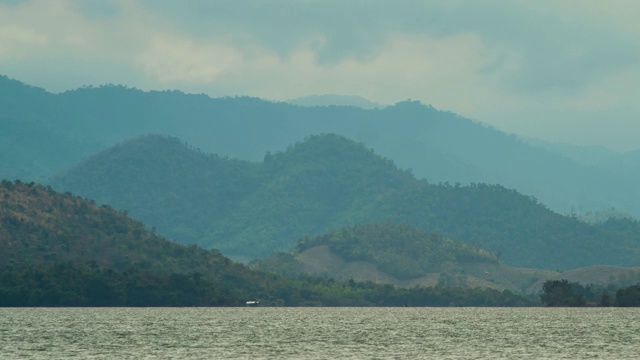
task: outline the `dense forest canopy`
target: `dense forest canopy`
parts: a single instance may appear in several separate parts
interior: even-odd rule
[[[181,245],[156,236],[140,223],[107,206],[98,206],[88,199],[57,193],[50,188],[28,183],[5,181],[0,182],[0,306],[243,306],[247,300],[256,300],[265,305],[282,306],[401,306],[407,304],[418,306],[437,305],[513,306],[530,305],[532,301],[510,292],[487,289],[452,288],[431,288],[397,289],[391,286],[371,283],[339,282],[332,279],[306,278],[294,280],[254,271],[231,261],[214,250],[208,251],[193,245],[189,246]]]
[[[543,305],[550,307],[573,307],[596,306],[640,307],[640,285],[633,285],[625,287],[616,288],[611,286],[605,287],[600,287],[590,284],[586,286],[576,282],[570,282],[565,279],[560,280],[546,281],[543,286],[542,292],[540,298]]]
[[[633,219],[615,218],[600,223],[586,224],[575,217],[556,214],[534,198],[497,185],[476,184],[466,185],[436,184],[416,179],[410,171],[400,169],[392,162],[362,145],[338,135],[328,134],[309,137],[281,152],[266,154],[262,162],[249,162],[209,155],[189,147],[173,137],[147,136],[125,142],[101,152],[52,180],[53,188],[82,195],[127,211],[134,217],[157,229],[159,233],[183,243],[192,243],[220,249],[224,254],[246,259],[266,256],[275,251],[290,251],[300,237],[318,235],[333,229],[364,223],[389,222],[411,225],[417,229],[459,240],[501,255],[501,261],[516,266],[563,269],[599,264],[638,266],[640,246],[640,224]]]

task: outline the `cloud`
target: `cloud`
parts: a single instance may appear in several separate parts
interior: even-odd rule
[[[14,59],[22,57],[25,50],[34,46],[41,46],[47,44],[47,36],[32,29],[23,27],[15,24],[3,25],[5,26],[0,25],[0,59]]]
[[[242,60],[242,55],[237,49],[230,45],[213,41],[205,42],[199,42],[170,35],[163,35],[152,38],[148,47],[135,57],[135,62],[139,65],[151,76],[161,83],[172,82],[196,82],[211,83],[215,81],[218,76],[230,70],[232,66]]]
[[[145,89],[177,88],[190,92],[204,92],[213,96],[250,95],[276,99],[327,93],[359,95],[384,104],[411,98],[492,124],[508,131],[557,140],[569,139],[573,142],[598,142],[598,133],[609,133],[607,145],[622,148],[640,147],[628,134],[640,131],[640,126],[631,121],[640,115],[640,109],[633,97],[640,83],[640,20],[640,2],[629,0],[606,2],[595,0],[536,1],[520,0],[447,1],[423,0],[390,1],[376,0],[286,0],[270,1],[192,0],[186,3],[169,0],[103,0],[0,1],[0,67],[8,75],[55,92],[88,84],[120,83]],[[613,141],[616,132],[622,140]]]
[[[438,39],[427,36],[409,36],[402,34],[391,34],[379,47],[378,51],[362,59],[352,57],[329,63],[323,63],[312,46],[302,46],[285,57],[278,57],[276,53],[260,56],[245,62],[241,66],[241,71],[236,72],[237,81],[245,82],[247,86],[260,95],[280,99],[292,98],[298,95],[315,93],[319,88],[329,93],[356,93],[374,100],[388,103],[418,96],[424,96],[443,105],[461,104],[469,100],[459,95],[465,91],[460,88],[477,86],[479,71],[492,60],[492,54],[483,54],[483,47],[480,39],[470,34],[461,35]],[[281,85],[274,89],[274,84]]]

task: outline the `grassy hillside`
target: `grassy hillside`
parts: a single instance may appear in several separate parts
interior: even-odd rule
[[[637,266],[640,258],[640,223],[630,219],[611,219],[603,223],[587,224],[575,218],[554,213],[535,199],[497,185],[474,184],[467,186],[436,184],[416,179],[410,172],[398,169],[393,163],[360,144],[337,135],[312,136],[280,153],[267,154],[262,163],[250,163],[207,155],[188,147],[175,139],[159,136],[147,136],[123,143],[91,158],[58,177],[51,183],[55,188],[80,194],[128,211],[134,217],[158,228],[158,232],[183,242],[218,248],[225,254],[241,258],[264,257],[275,251],[289,251],[302,236],[312,236],[345,226],[375,222],[391,222],[411,225],[417,229],[457,239],[497,254],[502,262],[516,266],[564,269],[600,264]]]
[[[631,268],[611,266],[593,266],[563,271],[513,267],[498,262],[495,255],[475,247],[437,235],[417,230],[409,226],[386,223],[361,225],[342,229],[313,237],[306,237],[299,240],[293,253],[277,253],[267,258],[253,261],[250,266],[255,269],[292,277],[306,275],[321,276],[344,280],[367,281],[403,287],[449,285],[489,288],[536,294],[545,281],[562,279],[602,287],[618,288],[635,284],[640,280],[640,267]]]
[[[296,252],[300,252],[318,246],[328,245],[330,250],[345,259],[351,261],[364,261],[374,264],[378,269],[401,279],[415,278],[430,273],[437,273],[456,270],[460,264],[467,263],[484,262],[497,263],[496,256],[478,248],[441,236],[417,230],[409,226],[388,223],[386,224],[375,224],[361,225],[336,231],[313,238],[305,238],[297,243]]]

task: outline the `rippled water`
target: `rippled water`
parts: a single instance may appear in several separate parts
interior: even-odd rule
[[[0,359],[21,358],[131,358],[282,359],[385,359],[389,358],[452,359],[584,359],[593,358],[616,359],[640,359],[640,309],[498,308],[33,308],[8,309],[0,309]]]

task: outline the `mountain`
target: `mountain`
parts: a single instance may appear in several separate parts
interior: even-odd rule
[[[640,222],[626,218],[614,218],[594,224],[585,223],[575,217],[557,214],[531,197],[497,185],[473,184],[468,186],[431,183],[416,179],[410,171],[398,169],[394,163],[362,145],[338,135],[326,134],[307,138],[284,151],[266,155],[260,164],[203,154],[173,138],[161,136],[147,136],[128,141],[99,153],[52,180],[53,188],[79,194],[127,211],[162,234],[183,242],[218,248],[226,255],[245,260],[269,255],[275,251],[290,251],[300,237],[318,235],[333,229],[365,223],[388,222],[411,225],[417,229],[457,239],[492,252],[506,264],[523,267],[567,269],[599,264],[638,266],[640,257]]]
[[[437,235],[415,229],[409,226],[390,223],[377,223],[353,226],[332,231],[315,237],[305,237],[299,240],[291,253],[276,253],[267,258],[253,261],[250,265],[254,269],[291,276],[310,275],[330,277],[337,279],[375,282],[410,288],[416,286],[454,285],[475,287],[479,286],[525,293],[538,293],[545,281],[562,279],[601,286],[626,286],[635,284],[640,278],[640,267],[628,268],[609,266],[594,266],[565,271],[518,268],[499,263],[496,255],[479,248]]]
[[[560,143],[554,143],[532,138],[522,138],[522,140],[529,145],[545,149],[551,152],[556,153],[571,159],[581,164],[589,166],[598,166],[621,155],[621,153],[611,150],[601,146],[582,146]]]
[[[156,236],[142,224],[127,217],[125,212],[118,212],[107,206],[97,206],[93,201],[68,194],[60,194],[47,187],[19,182],[2,181],[0,185],[0,306],[54,305],[93,306],[146,306],[243,305],[247,299],[259,298],[266,304],[296,305],[320,296],[317,291],[311,290],[308,285],[253,271],[224,257],[215,250],[210,251],[194,246],[184,246]],[[306,288],[308,298],[295,294]]]
[[[52,94],[0,76],[0,93],[9,96],[0,96],[1,153],[4,157],[0,178],[42,180],[65,169],[91,154],[128,139],[152,133],[166,134],[177,137],[206,152],[253,161],[261,161],[267,152],[278,152],[308,136],[324,133],[336,133],[364,143],[403,168],[411,168],[414,174],[433,183],[446,182],[463,184],[482,183],[498,184],[535,197],[557,212],[597,211],[614,207],[621,212],[640,217],[640,206],[635,200],[640,194],[638,171],[628,172],[627,161],[613,161],[606,167],[585,164],[551,150],[531,145],[513,136],[451,113],[412,101],[405,101],[384,108],[364,109],[352,106],[305,107],[244,97],[212,99],[204,95],[186,94],[178,91],[148,92],[115,85],[82,88],[58,94]]]
[[[414,178],[409,173],[400,171],[389,161],[356,143],[335,135],[314,136],[293,146],[288,151],[265,155],[263,163],[252,163],[205,154],[182,143],[176,138],[155,135],[138,138],[112,147],[90,158],[52,180],[52,186],[62,191],[71,191],[121,209],[126,209],[131,215],[156,228],[164,235],[185,243],[196,243],[209,247],[215,247],[233,256],[265,256],[274,251],[288,249],[299,236],[319,233],[337,224],[353,223],[350,217],[361,208],[371,192],[384,192]],[[263,234],[261,241],[256,241],[256,234]]]
[[[213,221],[224,216],[235,209],[246,193],[256,191],[262,178],[260,166],[246,161],[233,160],[205,154],[171,137],[151,135],[118,144],[92,157],[54,179],[51,183],[55,188],[80,194],[117,208],[127,210],[138,219],[157,228],[165,236],[186,243],[194,243],[200,241],[192,234],[202,232]]]
[[[2,167],[0,171],[0,178],[13,179],[25,179],[43,182],[50,176],[99,150],[101,146],[92,146],[80,137],[74,136],[61,128],[61,124],[56,124],[53,120],[56,116],[55,105],[55,95],[48,93],[42,89],[25,85],[17,81],[0,76],[0,163]]]
[[[218,251],[208,251],[196,246],[183,246],[154,235],[140,223],[107,206],[98,206],[90,200],[56,192],[50,188],[28,183],[5,181],[0,182],[0,307],[33,306],[236,306],[245,305],[246,300],[258,300],[261,304],[275,306],[338,306],[342,305],[359,306],[371,305],[386,306],[398,306],[404,304],[445,306],[453,302],[462,305],[531,305],[532,302],[511,293],[486,289],[452,288],[445,290],[438,288],[397,289],[371,283],[361,284],[314,279],[288,279],[275,275],[253,271],[224,257]]]
[[[16,268],[38,265],[50,265],[56,262],[73,262],[79,264],[91,263],[101,267],[119,270],[142,268],[165,273],[180,273],[199,272],[209,277],[224,275],[249,276],[251,272],[221,256],[217,251],[210,251],[192,246],[184,246],[157,236],[141,223],[127,217],[126,212],[117,211],[105,205],[99,206],[91,200],[66,194],[57,193],[50,188],[29,183],[3,181],[0,185],[0,267],[9,266]]]
[[[294,105],[310,107],[323,106],[352,106],[364,109],[370,109],[381,108],[385,107],[381,105],[359,96],[351,96],[341,95],[326,94],[322,95],[313,95],[286,100],[285,102]]]

